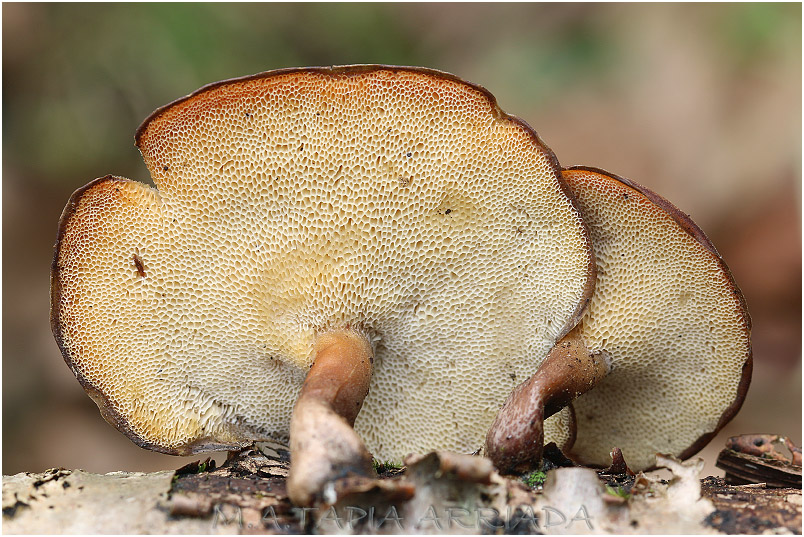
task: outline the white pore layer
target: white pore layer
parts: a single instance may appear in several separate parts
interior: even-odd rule
[[[141,440],[167,450],[184,451],[266,437],[286,440],[292,406],[311,361],[316,332],[350,325],[370,336],[375,347],[375,373],[356,427],[375,457],[398,460],[407,453],[435,449],[476,450],[509,390],[530,376],[575,315],[590,286],[590,251],[581,219],[561,189],[552,156],[523,125],[502,115],[486,94],[470,86],[431,73],[379,70],[358,73],[298,72],[223,84],[175,105],[150,120],[138,143],[159,191],[131,181],[112,178],[89,187],[64,225],[59,258],[59,319],[63,343],[78,373],[104,395],[100,400]]]

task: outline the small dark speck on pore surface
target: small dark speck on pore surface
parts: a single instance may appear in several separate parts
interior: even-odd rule
[[[140,277],[145,277],[146,275],[143,263],[141,258],[136,254],[134,254],[133,259],[136,269]]]

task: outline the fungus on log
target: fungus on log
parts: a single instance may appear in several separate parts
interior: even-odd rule
[[[400,460],[406,453],[427,450],[477,451],[501,403],[518,382],[530,376],[550,350],[581,319],[594,286],[595,266],[586,228],[566,189],[556,158],[527,124],[502,112],[489,92],[444,73],[423,69],[370,66],[281,70],[213,84],[156,111],[138,130],[136,140],[156,187],[108,175],[75,192],[62,215],[52,272],[52,327],[67,363],[108,421],[142,447],[176,455],[237,448],[265,438],[292,442],[291,496],[301,505],[318,501],[323,487],[346,474],[371,474],[368,456]],[[305,474],[300,461],[318,460],[316,478]]]

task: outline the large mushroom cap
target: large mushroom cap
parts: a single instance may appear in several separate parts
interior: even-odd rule
[[[655,453],[668,453],[685,458],[697,452],[739,410],[751,377],[750,321],[742,295],[717,251],[697,226],[670,203],[641,186],[599,170],[580,168],[565,170],[563,175],[575,196],[589,229],[597,262],[598,279],[592,301],[578,329],[591,352],[606,352],[612,361],[612,370],[598,385],[574,401],[576,438],[569,453],[583,463],[601,466],[609,465],[611,448],[620,447],[627,462],[635,471],[655,465]],[[546,439],[562,441],[567,438],[568,415],[566,411],[546,422]]]
[[[286,439],[292,407],[312,360],[316,333],[350,326],[370,335],[375,349],[374,377],[355,427],[377,457],[400,459],[405,453],[427,449],[477,450],[501,402],[518,382],[532,373],[555,342],[578,322],[594,284],[594,265],[583,221],[566,194],[554,156],[524,123],[504,114],[487,91],[440,72],[384,66],[279,71],[213,85],[155,112],[138,131],[137,142],[157,188],[114,177],[100,178],[75,194],[62,218],[53,271],[52,325],[66,360],[108,419],[140,445],[174,454],[233,446],[262,438]]]

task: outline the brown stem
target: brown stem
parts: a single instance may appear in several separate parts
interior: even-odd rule
[[[324,499],[327,486],[340,478],[352,475],[373,476],[372,457],[352,427],[368,391],[372,372],[373,352],[370,344],[364,336],[349,329],[321,334],[317,341],[315,360],[305,380],[293,411],[290,428],[291,467],[287,482],[288,495],[293,503],[300,506],[310,506]]]
[[[514,389],[499,412],[486,437],[485,454],[490,457],[499,471],[504,474],[521,473],[533,469],[541,459],[543,447],[543,420],[559,411],[580,395],[593,388],[610,370],[610,365],[602,354],[590,352],[576,329],[560,340],[550,352],[534,375]]]

